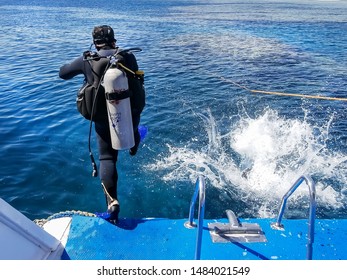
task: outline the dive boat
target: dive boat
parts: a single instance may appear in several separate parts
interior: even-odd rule
[[[239,219],[232,210],[226,210],[225,219],[204,219],[205,203],[205,180],[202,175],[197,178],[189,209],[189,216],[185,219],[149,218],[121,218],[117,224],[111,223],[101,215],[76,211],[69,211],[53,215],[44,220],[34,221],[29,219],[6,202],[0,198],[0,259],[5,260],[161,260],[309,260],[347,260],[347,252],[345,244],[347,237],[347,219],[315,219],[316,203],[316,197],[315,185],[311,177],[303,174],[293,185],[283,197],[277,218],[261,218]],[[309,186],[310,204],[308,220],[304,219],[283,219],[287,201],[293,192],[301,185]]]

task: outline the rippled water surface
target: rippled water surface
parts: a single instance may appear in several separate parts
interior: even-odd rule
[[[316,182],[318,216],[322,218],[347,218],[347,67],[347,1],[209,1],[205,0],[93,1],[33,1],[25,0],[15,3],[5,0],[0,3],[0,46],[2,50],[0,69],[0,150],[2,161],[0,176],[0,196],[31,219],[43,218],[60,211],[75,210],[98,212],[105,210],[105,201],[98,178],[92,178],[88,150],[88,135],[89,123],[78,114],[75,105],[75,94],[82,82],[82,76],[65,82],[58,77],[59,67],[90,48],[92,28],[97,25],[108,24],[114,27],[119,47],[141,47],[143,51],[136,54],[140,68],[145,71],[146,79],[147,104],[141,123],[149,128],[137,157],[129,157],[125,150],[120,153],[118,165],[119,173],[119,193],[122,217],[159,217],[180,218],[187,217],[189,204],[197,175],[202,174],[206,177],[207,195],[206,214],[208,218],[225,216],[224,210],[232,209],[241,217],[273,217],[277,212],[283,195],[299,176],[308,173]],[[308,188],[303,184],[288,203],[288,217],[306,217],[308,208]],[[333,100],[256,93],[249,90],[255,90],[337,98]],[[97,158],[96,142],[93,136],[92,147]]]

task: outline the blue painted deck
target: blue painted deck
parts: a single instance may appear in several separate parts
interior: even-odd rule
[[[100,218],[80,216],[73,216],[69,237],[67,242],[63,259],[84,260],[194,260],[197,228],[188,229],[183,225],[187,220],[155,219],[122,219],[116,226]],[[205,220],[204,225],[201,255],[201,260],[256,260],[260,259],[281,260],[306,260],[307,228],[307,220],[283,220],[285,231],[273,230],[269,225],[276,220],[268,219],[241,219],[241,222],[258,223],[261,227],[267,239],[266,243],[213,243],[209,233],[208,224],[216,222],[216,220]],[[322,260],[347,260],[347,220],[316,220],[315,227],[315,234],[313,248],[313,259]],[[222,219],[217,222],[227,223],[227,220]]]

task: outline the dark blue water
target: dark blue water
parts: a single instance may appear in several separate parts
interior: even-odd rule
[[[88,135],[89,123],[78,114],[75,105],[75,95],[82,82],[82,76],[66,82],[58,78],[59,67],[78,56],[90,47],[92,30],[95,25],[108,24],[114,27],[119,47],[140,47],[144,50],[137,54],[138,63],[146,76],[147,105],[142,118],[142,124],[148,127],[149,131],[136,157],[129,157],[126,151],[120,153],[118,165],[119,173],[119,194],[122,217],[159,217],[180,218],[187,217],[189,204],[197,176],[202,173],[206,179],[207,192],[206,217],[225,217],[224,210],[232,208],[240,217],[273,217],[277,212],[282,196],[300,175],[308,174],[315,180],[317,189],[317,214],[323,218],[347,218],[347,101],[312,99],[252,93],[234,83],[251,89],[347,99],[347,1],[205,1],[201,0],[137,1],[38,1],[24,0],[19,3],[2,0],[0,6],[0,46],[2,50],[0,69],[0,152],[2,161],[0,175],[0,197],[32,219],[43,218],[60,211],[73,210],[100,212],[105,210],[105,201],[98,178],[92,178],[88,150]],[[308,190],[304,183],[288,203],[288,217],[306,217],[308,207]],[[97,158],[96,142],[93,136],[92,147]]]

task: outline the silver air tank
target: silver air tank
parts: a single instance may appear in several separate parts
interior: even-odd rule
[[[106,97],[106,101],[112,145],[112,149],[119,150],[130,149],[135,145],[131,110],[128,81],[126,74],[123,70],[119,69],[113,64],[106,72],[104,76],[104,85]]]

